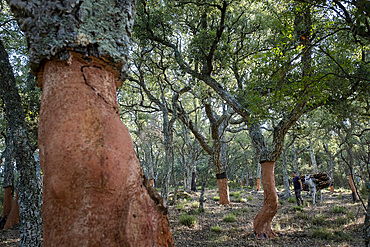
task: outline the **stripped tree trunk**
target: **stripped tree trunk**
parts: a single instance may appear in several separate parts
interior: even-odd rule
[[[36,174],[36,166],[30,141],[26,125],[24,112],[10,63],[9,64],[8,56],[1,41],[0,42],[0,87],[2,99],[5,106],[5,111],[8,123],[10,135],[14,145],[14,158],[15,158],[19,175],[18,183],[20,230],[20,246],[41,246],[41,211],[39,207],[39,196],[40,192],[38,186]]]
[[[116,76],[97,62],[89,62],[78,58],[78,54],[71,54],[69,65],[62,61],[49,61],[45,65],[42,88],[43,90],[39,132],[40,159],[44,175],[44,202],[43,206],[44,224],[44,245],[50,246],[57,242],[59,246],[68,246],[71,242],[79,246],[99,245],[104,246],[143,246],[172,245],[173,241],[168,226],[168,217],[167,212],[149,182],[144,177],[133,147],[130,135],[120,119],[116,99]],[[115,209],[107,212],[107,208]]]
[[[264,162],[261,164],[262,168],[262,179],[264,191],[264,203],[262,208],[255,218],[253,223],[254,231],[260,239],[273,237],[277,236],[275,232],[271,229],[271,223],[279,207],[278,198],[275,186],[275,181],[274,172],[275,162]]]
[[[5,222],[4,229],[6,230],[12,228],[12,227],[20,222],[19,205],[18,200],[19,202],[18,192],[16,192],[16,195],[14,203],[13,202],[12,207],[7,219],[6,224]]]
[[[258,191],[262,188],[260,188],[261,182],[261,174],[262,176],[261,169],[262,171],[261,166],[261,165],[258,161],[257,168],[256,176],[257,178],[257,182],[256,189],[254,190]]]
[[[6,147],[4,153],[3,151],[4,159],[3,181],[4,195],[3,208],[2,217],[4,221],[7,216],[8,216],[10,212],[12,207],[14,187],[14,162],[13,147],[13,143],[11,140],[10,135],[11,137],[9,130],[7,132],[6,143]]]
[[[354,176],[351,172],[349,175],[349,184],[352,192],[353,202],[359,201],[359,197],[354,183]]]

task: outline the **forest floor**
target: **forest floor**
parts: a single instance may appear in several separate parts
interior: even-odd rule
[[[179,199],[175,205],[169,207],[170,221],[176,247],[193,246],[205,246],[209,247],[218,246],[323,246],[362,246],[363,240],[362,228],[364,220],[364,210],[361,203],[352,203],[351,192],[340,189],[333,193],[324,189],[322,202],[313,206],[311,197],[304,197],[306,207],[298,207],[293,200],[280,200],[280,206],[271,226],[280,237],[268,240],[257,240],[253,233],[253,220],[263,205],[263,191],[258,192],[246,189],[230,190],[231,205],[222,206],[217,201],[218,194],[216,188],[205,192],[207,199],[204,203],[204,213],[198,210],[200,192],[193,192],[188,199]],[[10,230],[0,230],[0,246],[17,246],[19,242],[19,230],[17,225]],[[195,225],[189,227],[184,225],[180,222],[180,217]],[[196,223],[192,221],[191,216],[195,217]],[[281,194],[282,190],[277,192]]]
[[[218,196],[217,189],[206,191],[207,200],[204,204],[204,212],[198,212],[198,200],[200,192],[190,194],[192,199],[180,200],[177,204],[169,207],[171,227],[175,241],[176,247],[191,246],[216,246],[298,246],[363,246],[362,228],[365,216],[365,211],[360,202],[352,203],[351,192],[340,189],[333,193],[328,190],[322,190],[322,201],[312,206],[312,197],[304,196],[305,207],[298,207],[293,198],[286,200],[280,199],[280,206],[272,224],[272,229],[278,234],[277,238],[266,240],[257,240],[253,232],[253,221],[263,204],[263,191],[244,190],[230,190],[231,205],[222,206],[217,201]],[[184,225],[179,221],[189,218],[188,214],[195,217],[196,223],[190,227]],[[277,193],[282,194],[282,190]]]

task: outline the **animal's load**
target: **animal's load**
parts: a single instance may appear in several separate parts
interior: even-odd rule
[[[315,183],[317,191],[325,188],[329,187],[331,183],[331,179],[330,178],[326,172],[321,172],[323,173],[312,174],[311,173],[310,178],[312,178],[314,183]],[[305,184],[305,175],[300,176],[300,177],[302,181],[303,189],[305,191],[309,191],[308,185]]]

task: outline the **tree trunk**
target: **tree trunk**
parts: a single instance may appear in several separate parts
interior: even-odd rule
[[[262,188],[260,188],[261,182],[261,165],[259,162],[257,165],[257,176],[256,174],[257,180],[256,191],[258,191]]]
[[[357,193],[356,188],[354,184],[354,181],[353,174],[349,174],[349,184],[352,192],[353,202],[359,201],[359,198]]]
[[[225,205],[230,204],[229,193],[228,181],[226,175],[226,173],[222,173],[220,174],[216,174],[216,176],[218,184],[220,201],[219,202],[220,204]]]
[[[329,147],[327,143],[323,143],[324,150],[325,150],[329,158],[329,175],[332,180],[331,179],[330,191],[333,192],[334,192],[334,185],[333,187],[334,181],[333,171],[334,169],[334,158],[329,149]]]
[[[192,191],[196,192],[197,191],[196,182],[196,173],[194,170],[192,173],[191,189],[191,191]]]
[[[286,151],[284,151],[283,154],[283,174],[284,190],[284,194],[285,198],[290,198],[291,196],[289,184],[289,176],[287,170],[287,162]]]
[[[313,169],[313,173],[316,174],[318,173],[318,169],[316,160],[315,155],[313,148],[313,144],[310,138],[309,142],[309,146],[310,158]]]
[[[11,135],[8,129],[7,133],[6,144],[6,148],[4,151],[5,158],[4,165],[3,176],[4,176],[3,180],[4,196],[3,207],[2,218],[3,218],[7,217],[11,210],[13,200],[14,178],[14,162],[13,147],[13,143],[11,140]]]
[[[41,211],[39,207],[39,201],[40,191],[38,185],[36,174],[36,166],[25,120],[24,110],[22,104],[18,91],[12,69],[8,59],[8,55],[0,39],[0,94],[4,103],[6,116],[9,128],[10,137],[14,146],[14,158],[15,158],[19,175],[18,183],[19,209],[20,231],[20,246],[41,246],[41,233],[42,229],[41,218]]]
[[[19,212],[19,202],[18,192],[16,192],[16,195],[14,203],[13,202],[12,207],[7,219],[7,220],[4,226],[4,230],[10,229],[11,228],[15,225],[19,223],[20,219]],[[22,246],[21,244],[20,246]]]
[[[8,216],[11,210],[12,206],[13,198],[12,187],[10,186],[4,188],[4,196],[3,207],[2,218],[4,218]]]
[[[40,159],[44,175],[44,201],[43,205],[44,225],[44,246],[68,246],[72,244],[76,246],[173,246],[173,239],[169,229],[168,212],[147,179],[143,177],[143,173],[136,156],[130,135],[120,119],[116,98],[116,75],[102,64],[87,58],[82,60],[78,54],[71,53],[70,61],[66,62],[54,60],[45,63],[42,86],[43,93],[39,124],[39,137]]]
[[[277,212],[279,205],[278,198],[275,186],[275,179],[274,172],[275,162],[265,162],[261,164],[262,168],[262,179],[264,191],[264,203],[262,208],[255,218],[253,223],[254,231],[259,239],[277,237],[276,233],[271,229],[271,224],[272,220]]]

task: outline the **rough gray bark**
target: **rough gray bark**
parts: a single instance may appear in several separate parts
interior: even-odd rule
[[[0,39],[0,85],[1,95],[5,106],[5,110],[11,137],[14,145],[14,154],[17,164],[17,168],[19,175],[18,185],[19,195],[20,230],[20,246],[41,246],[41,233],[42,229],[41,220],[41,211],[39,207],[39,201],[40,191],[38,185],[36,173],[36,163],[33,156],[33,152],[25,122],[25,116],[10,63],[9,64],[8,56]]]
[[[289,184],[289,175],[287,169],[287,159],[286,150],[282,152],[283,166],[283,174],[284,190],[284,194],[285,198],[290,198],[291,196]]]
[[[30,53],[30,59],[31,69],[35,72],[39,72],[44,59],[49,60],[54,58],[65,60],[69,58],[68,50],[79,52],[86,56],[91,56],[102,59],[119,73],[126,71],[128,54],[128,47],[136,9],[136,0],[87,0],[83,1],[75,0],[52,1],[34,0],[29,1],[15,0],[7,0],[15,16],[17,17],[20,28],[24,32],[27,39]]]
[[[318,173],[318,169],[316,160],[315,155],[313,148],[313,143],[311,139],[309,141],[309,148],[310,158],[313,170],[313,173],[316,174]]]

